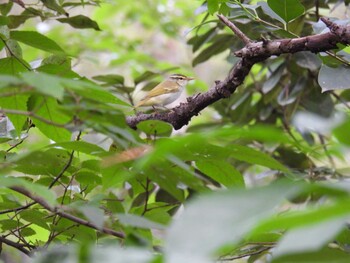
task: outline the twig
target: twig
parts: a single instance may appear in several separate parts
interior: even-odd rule
[[[238,27],[227,18],[224,16],[220,14],[217,15],[220,20],[235,33],[245,44],[248,44],[252,42]]]
[[[145,191],[145,198],[144,209],[141,215],[144,216],[144,215],[148,210],[148,206],[149,196],[150,192],[149,194],[149,188],[150,182],[151,182],[149,178],[147,176],[146,181],[146,186],[144,187]]]
[[[71,153],[67,163],[64,166],[60,172],[54,179],[50,184],[48,188],[49,189],[51,189],[55,184],[64,174],[70,166],[72,162],[74,155],[75,151],[73,150]]]
[[[15,148],[24,142],[24,139],[21,139],[20,141],[13,145],[5,151],[7,152],[7,153],[11,151],[11,150]]]
[[[22,242],[23,247],[27,247],[29,249],[35,249],[35,246],[31,245],[27,242],[23,236],[21,236],[20,229],[15,229],[17,230],[10,230],[10,234],[11,234],[17,238],[18,238],[19,242]],[[18,234],[16,233],[15,232],[15,231],[19,233]],[[30,222],[29,224],[31,224]]]
[[[11,213],[13,212],[17,212],[28,208],[35,204],[36,204],[36,202],[32,202],[26,205],[15,208],[4,210],[0,211],[0,215],[3,214]]]
[[[51,232],[50,233],[47,241],[46,244],[47,245],[53,241],[53,239],[66,230],[55,232],[55,227],[53,227]],[[61,199],[61,205],[63,205],[65,200],[66,195],[68,191],[68,188],[71,184],[74,179],[74,177],[76,176],[72,175],[70,180],[68,184],[64,187],[64,192]],[[53,218],[52,222],[52,226],[57,226],[57,225],[62,218],[63,217],[60,217],[56,214]],[[73,157],[74,151],[72,151],[71,156],[72,157]],[[79,135],[77,137],[78,140],[80,137],[80,132]],[[66,169],[63,169],[61,172],[63,175],[62,171]],[[73,226],[67,229],[67,230],[73,227]],[[70,162],[71,164],[71,158],[70,161],[68,163]],[[67,166],[67,169],[68,169],[69,166]]]
[[[39,204],[47,210],[60,216],[67,219],[77,223],[94,229],[106,234],[118,237],[119,238],[125,238],[125,234],[121,232],[118,232],[112,229],[104,227],[100,228],[91,222],[62,211],[63,207],[64,206],[58,207],[54,207],[47,203],[44,199],[40,197],[35,195],[23,187],[19,186],[10,186],[12,187],[8,187],[13,190],[26,196]]]
[[[79,224],[74,224],[72,225],[67,227],[63,230],[55,232],[51,232],[49,237],[45,244],[45,247],[49,247],[48,246],[54,239],[55,238],[60,235],[66,231],[79,226]]]

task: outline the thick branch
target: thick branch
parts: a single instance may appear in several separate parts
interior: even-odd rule
[[[118,232],[112,229],[106,228],[107,227],[100,228],[91,222],[62,211],[62,208],[57,207],[53,207],[49,204],[42,198],[38,196],[35,195],[26,189],[20,186],[13,186],[9,188],[26,196],[42,206],[43,207],[49,211],[58,215],[62,217],[77,223],[97,230],[103,233],[121,238],[125,238],[125,237],[124,233]]]
[[[350,26],[345,26],[337,25],[326,19],[322,19],[331,30],[327,33],[311,36],[289,39],[283,39],[268,41],[250,42],[242,49],[234,53],[236,56],[241,58],[234,66],[224,81],[219,81],[205,93],[201,93],[187,98],[187,103],[182,103],[168,112],[147,114],[142,113],[135,116],[127,116],[126,121],[130,127],[136,129],[137,124],[142,121],[154,119],[164,121],[170,123],[176,130],[188,124],[192,117],[198,115],[201,110],[221,99],[229,97],[244,80],[248,74],[251,68],[254,64],[265,60],[272,56],[278,56],[282,54],[304,51],[309,51],[314,53],[326,51],[337,48],[336,44],[341,43],[345,45],[350,44]]]

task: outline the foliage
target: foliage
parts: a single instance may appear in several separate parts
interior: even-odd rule
[[[0,186],[0,220],[2,253],[16,259],[30,255],[35,262],[225,262],[243,258],[250,262],[348,262],[350,237],[348,223],[350,214],[349,157],[350,96],[349,89],[349,48],[341,45],[338,49],[318,54],[303,52],[275,57],[255,65],[245,83],[231,96],[214,104],[188,126],[185,131],[176,134],[169,124],[158,121],[144,121],[134,131],[125,124],[125,116],[132,114],[136,90],[141,84],[147,90],[166,73],[173,71],[194,75],[192,67],[185,63],[173,63],[158,58],[145,47],[154,42],[157,50],[159,39],[178,39],[185,27],[190,28],[187,41],[193,52],[192,66],[223,59],[220,53],[228,54],[227,61],[232,66],[236,61],[231,52],[243,47],[243,43],[218,21],[215,13],[227,15],[251,40],[274,39],[312,35],[328,30],[319,19],[321,14],[327,16],[332,9],[341,14],[335,23],[346,24],[341,11],[348,8],[349,1],[333,1],[289,0],[248,1],[208,0],[201,5],[199,1],[118,1],[107,3],[96,1],[71,1],[42,0],[32,6],[17,0],[0,5],[0,46],[2,57],[0,61]],[[91,77],[78,69],[79,59],[97,58],[107,52],[111,56],[106,63],[111,70],[95,70]],[[51,27],[47,33],[38,31],[39,24]],[[190,88],[203,87],[204,83],[198,80]],[[168,49],[171,58],[180,49]],[[198,79],[207,74],[198,72]],[[75,10],[84,10],[84,15]]]

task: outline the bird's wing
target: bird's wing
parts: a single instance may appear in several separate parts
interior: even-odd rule
[[[147,99],[158,96],[164,94],[177,92],[178,90],[178,84],[175,82],[166,80],[160,84],[159,84],[151,90],[149,92],[142,100]],[[167,88],[164,88],[165,87]]]

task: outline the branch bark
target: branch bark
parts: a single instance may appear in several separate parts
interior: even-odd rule
[[[323,17],[322,21],[330,28],[330,32],[317,35],[289,39],[265,40],[256,42],[248,41],[244,48],[233,53],[240,59],[233,67],[224,81],[217,81],[207,92],[197,94],[187,98],[187,102],[183,103],[167,112],[147,114],[140,113],[135,116],[127,116],[126,121],[131,128],[136,129],[137,124],[142,121],[149,120],[161,120],[169,123],[177,130],[188,124],[192,117],[196,116],[204,109],[208,106],[221,99],[229,97],[244,80],[249,73],[254,64],[265,60],[272,56],[278,56],[282,54],[293,53],[304,51],[309,51],[315,53],[322,52],[337,48],[337,44],[340,43],[345,45],[350,44],[350,26],[346,26],[338,25]],[[228,26],[232,31],[232,24],[228,19],[221,16],[220,20]]]

